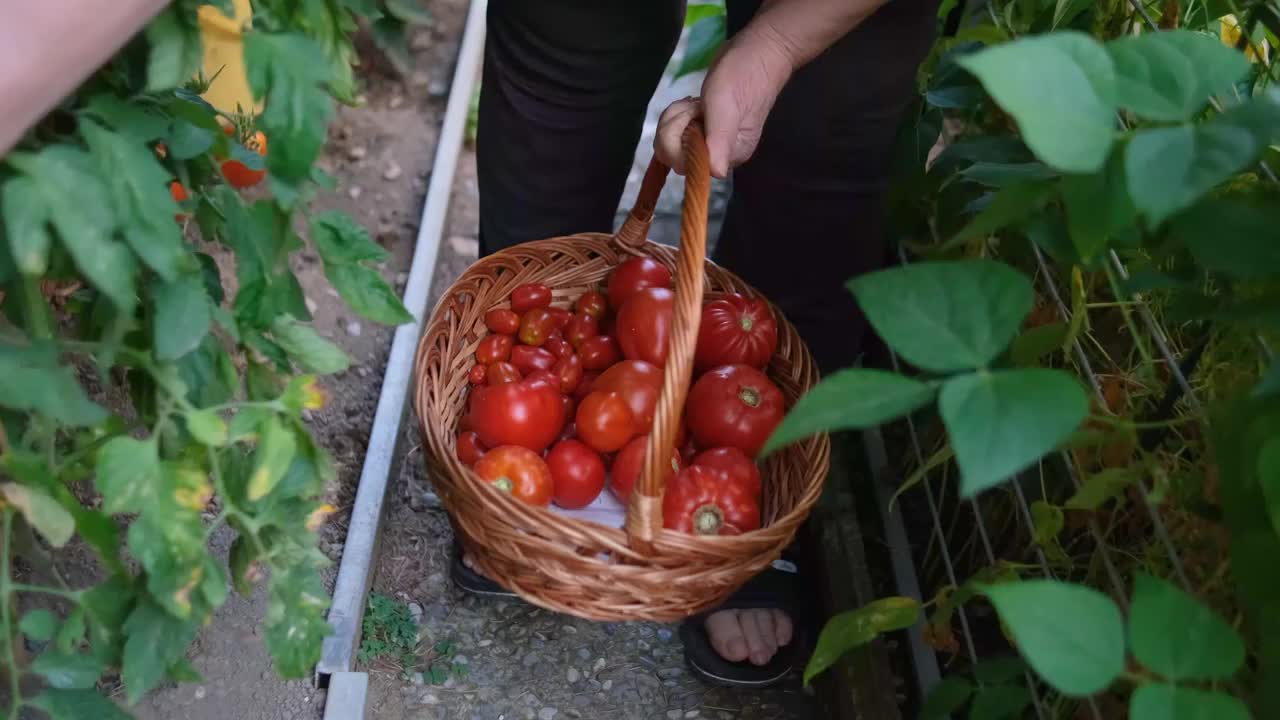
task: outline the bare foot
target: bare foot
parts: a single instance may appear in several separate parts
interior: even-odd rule
[[[716,612],[707,617],[705,624],[712,646],[721,657],[734,663],[748,660],[759,667],[767,664],[780,647],[786,646],[792,639],[793,631],[792,621],[785,612],[775,609],[747,609],[743,610],[724,610]]]

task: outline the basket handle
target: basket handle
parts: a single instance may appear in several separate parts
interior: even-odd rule
[[[694,353],[701,319],[710,189],[709,155],[701,123],[696,121],[689,124],[681,138],[687,168],[682,213],[681,240],[677,254],[674,276],[674,308],[667,361],[642,470],[628,505],[625,528],[631,549],[648,556],[653,553],[653,537],[663,528],[662,501],[664,486],[662,472],[669,464],[691,377]],[[615,237],[619,243],[633,247],[644,243],[657,200],[670,169],[655,157],[649,165],[633,209]]]

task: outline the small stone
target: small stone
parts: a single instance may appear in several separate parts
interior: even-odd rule
[[[448,93],[448,85],[443,79],[437,78],[431,80],[428,86],[428,93],[430,97],[438,99],[445,97]]]
[[[563,625],[561,628],[563,632],[570,634],[575,634],[578,632],[577,628],[570,625]]]
[[[424,613],[423,607],[419,604],[415,602],[408,603],[408,609],[415,625],[421,625]]]
[[[665,668],[658,671],[658,676],[665,680],[674,679],[680,677],[683,673],[683,669],[676,667],[671,668]]]
[[[349,148],[347,154],[348,158],[354,161],[362,160],[367,156],[367,149],[363,146],[356,145]]]
[[[478,242],[476,239],[459,236],[451,236],[448,241],[453,252],[464,257],[474,257],[478,256]]]
[[[411,84],[415,86],[427,86],[430,82],[430,76],[427,72],[418,71],[411,74]]]
[[[363,331],[360,323],[355,321],[350,321],[345,326],[345,330],[347,334],[353,337],[359,337]]]
[[[207,691],[204,686],[198,686],[194,691],[194,696],[196,700],[200,700],[206,698]]]
[[[552,720],[557,716],[558,712],[557,708],[545,707],[538,712],[538,720]]]
[[[682,713],[680,710],[671,710],[666,713],[666,717],[672,720],[680,720]]]
[[[360,186],[356,185],[357,186],[351,186],[348,190],[348,194],[350,198],[354,200],[359,198],[363,191]]]
[[[598,673],[605,668],[606,662],[604,658],[598,658],[593,666],[593,672]]]
[[[613,683],[613,679],[606,679],[601,685],[602,690],[607,691],[611,690]]]
[[[493,644],[493,639],[484,639],[479,641],[478,646],[482,648],[488,647]]]
[[[424,30],[414,34],[410,41],[410,49],[417,51],[428,50],[432,45],[431,32]]]
[[[440,701],[436,695],[432,693],[426,693],[421,697],[421,701],[425,704],[438,704]]]
[[[464,655],[456,655],[452,661],[456,663],[462,665],[469,665],[469,658]]]
[[[403,171],[399,164],[396,161],[390,160],[383,174],[383,178],[388,181],[393,181],[401,177]]]
[[[581,674],[578,669],[570,667],[567,672],[567,680],[570,684],[578,682],[581,678]]]
[[[666,642],[670,641],[673,637],[673,633],[670,629],[666,628],[659,628],[657,631],[657,636],[661,641]]]
[[[408,273],[401,272],[397,274],[396,279],[396,283],[402,285],[407,284],[409,277]]]
[[[395,109],[400,107],[404,102],[404,98],[399,95],[393,95],[388,102],[388,107],[391,109]]]
[[[331,287],[326,287],[325,290],[326,294],[333,298],[340,298],[339,294],[336,290]]]
[[[535,653],[530,652],[522,658],[522,665],[527,668],[537,665],[540,661],[539,656]]]
[[[425,681],[424,674],[420,672],[412,673],[411,680],[412,684],[417,685],[424,685]]]
[[[580,648],[578,651],[578,655],[581,659],[586,660],[591,660],[591,652],[586,648]]]
[[[304,408],[301,413],[303,420],[307,422],[311,422],[314,420],[314,416],[313,412],[309,409]]]
[[[698,718],[700,715],[700,711],[695,709],[690,711],[686,712],[684,716],[687,719]]]
[[[314,314],[318,309],[318,304],[313,300],[310,297],[306,297],[304,301],[307,308],[310,313]]]
[[[370,371],[367,367],[363,366],[359,366],[356,371],[358,376],[365,377],[369,376]]]

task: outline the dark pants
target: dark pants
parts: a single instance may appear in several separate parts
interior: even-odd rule
[[[904,112],[913,97],[915,73],[933,38],[937,0],[894,0],[794,75],[777,100],[754,157],[733,172],[733,190],[714,258],[776,302],[804,337],[825,373],[852,364],[860,352],[867,325],[843,285],[849,278],[880,267],[886,261],[885,198],[891,148]],[[680,0],[490,0],[477,140],[482,255],[524,241],[588,231],[609,232],[637,147],[646,108],[679,37],[685,7]],[[759,6],[759,0],[727,0],[729,33],[744,27]]]

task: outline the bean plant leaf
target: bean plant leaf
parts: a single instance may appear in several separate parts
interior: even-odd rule
[[[991,260],[967,260],[954,262],[926,262],[867,274],[851,280],[848,285],[871,323],[892,349],[913,365],[936,372],[952,372],[985,366],[1006,348],[1034,303],[1034,295],[1029,278],[1008,266]]]
[[[1115,153],[1101,172],[1083,175],[1067,175],[1062,178],[1061,189],[1071,241],[1080,259],[1087,263],[1093,261],[1117,233],[1135,222],[1137,211],[1128,195],[1125,182],[1123,155]]]
[[[1028,580],[989,586],[984,589],[1020,652],[1035,671],[1053,687],[1068,696],[1088,696],[1104,690],[1123,670],[1125,658],[1124,626],[1120,611],[1109,597],[1088,587],[1051,580]]]
[[[803,679],[805,686],[815,676],[832,665],[846,652],[869,642],[882,633],[905,628],[914,624],[920,616],[920,605],[915,599],[908,597],[886,597],[874,601],[860,608],[843,612],[831,618],[820,633],[815,649],[805,669]]]
[[[1030,509],[1034,527],[1034,542],[1043,547],[1051,545],[1062,530],[1065,524],[1064,514],[1061,508],[1040,499],[1031,504]]]
[[[1202,33],[1183,31],[1155,32],[1121,38],[1108,43],[1106,48],[1112,59],[1116,75],[1116,96],[1119,104],[1148,119],[1163,122],[1180,122],[1188,119],[1201,110],[1212,95],[1229,90],[1249,70],[1249,63],[1241,53],[1225,45],[1216,38]]]
[[[92,689],[72,690],[49,689],[44,691],[30,701],[32,706],[48,714],[52,720],[83,720],[88,717],[97,720],[130,720],[131,716],[113,701]]]
[[[961,494],[970,497],[1001,482],[1033,463],[1068,438],[1084,419],[1088,410],[1088,399],[1078,380],[1063,371],[1034,368],[974,373],[955,377],[944,384],[939,397],[939,409],[949,434],[961,472]]]
[[[109,513],[140,512],[152,506],[155,500],[161,480],[161,470],[155,438],[139,440],[126,436],[117,436],[107,443],[98,451],[95,482],[103,498],[103,509]]]
[[[1280,226],[1280,208],[1253,203],[1239,198],[1224,197],[1206,199],[1172,219],[1171,227],[1173,236],[1188,248],[1199,264],[1211,270],[1242,278],[1253,278],[1280,275],[1280,244],[1275,241],[1275,229]]]
[[[968,720],[1005,720],[1022,717],[1021,713],[1031,702],[1029,691],[1025,685],[996,685],[979,688],[974,695]]]
[[[22,617],[19,623],[19,630],[30,639],[37,642],[45,642],[52,638],[57,626],[57,618],[48,610],[40,608],[28,611]]]
[[[933,398],[936,389],[929,384],[887,371],[855,368],[843,370],[828,376],[801,397],[770,437],[761,454],[768,454],[795,441],[823,431],[869,428],[900,417],[924,405]]]
[[[962,678],[954,677],[946,677],[941,680],[929,693],[920,711],[920,720],[940,720],[959,710],[968,700],[974,689],[970,683]]]
[[[1026,330],[1014,340],[1010,349],[1010,358],[1014,365],[1021,367],[1031,367],[1037,365],[1041,359],[1062,347],[1067,337],[1068,331],[1067,325],[1059,321],[1045,324]]]
[[[322,639],[332,631],[323,614],[329,605],[328,596],[315,569],[305,565],[273,568],[269,606],[265,619],[267,646],[278,674],[286,678],[306,676],[319,659]]]
[[[267,160],[272,174],[290,182],[304,181],[325,140],[327,125],[333,111],[333,102],[323,87],[332,74],[332,67],[317,44],[305,35],[253,32],[244,38],[244,51],[249,83],[256,98],[265,99],[265,108],[259,120],[271,142]]]
[[[1166,581],[1139,573],[1135,579],[1134,593],[1129,615],[1129,639],[1135,657],[1148,668],[1170,680],[1210,680],[1230,677],[1244,662],[1245,649],[1240,637],[1229,624],[1200,602]]]
[[[1027,670],[1026,663],[1016,656],[1007,656],[981,660],[973,666],[974,677],[980,682],[986,684],[997,684],[1015,682],[1019,680]]]
[[[134,704],[146,693],[165,680],[167,669],[184,656],[186,649],[194,638],[200,623],[176,618],[152,601],[143,599],[129,615],[123,627],[126,638],[123,654],[122,677],[126,687],[126,696],[129,704]]]
[[[19,510],[31,527],[37,531],[55,548],[63,547],[71,538],[75,529],[75,521],[70,512],[46,493],[34,487],[15,483],[0,483],[0,493],[8,503]]]
[[[994,100],[1015,119],[1027,145],[1045,164],[1065,172],[1095,172],[1103,166],[1114,137],[1116,90],[1114,65],[1103,46],[1091,37],[1074,30],[1033,37],[1002,44],[959,58],[957,62],[977,77]]]
[[[200,66],[202,51],[199,29],[183,16],[184,6],[178,5],[162,11],[147,27],[146,35],[151,47],[147,67],[147,89],[152,92],[181,86],[196,73]]]
[[[171,360],[179,358],[196,349],[209,331],[212,320],[212,309],[202,275],[197,273],[183,274],[172,282],[157,283],[153,300],[153,328],[156,357],[161,360]]]
[[[982,238],[1024,220],[1038,211],[1051,198],[1052,184],[1038,180],[1031,180],[1008,185],[997,191],[990,201],[971,221],[954,236],[944,244],[944,247],[953,247],[973,239]]]
[[[1230,695],[1187,687],[1182,687],[1161,683],[1150,683],[1137,688],[1130,699],[1129,720],[1248,720],[1252,717],[1247,707],[1238,699]]]
[[[52,648],[40,654],[32,663],[31,670],[41,676],[52,687],[62,689],[92,689],[105,668],[104,664],[94,656],[75,653],[65,653]]]
[[[708,68],[726,38],[726,18],[723,12],[707,15],[695,21],[690,29],[683,57],[673,76],[677,78]],[[691,12],[700,5],[689,8]]]
[[[0,207],[11,255],[18,270],[25,275],[41,275],[46,271],[51,240],[47,227],[48,213],[34,180],[28,177],[18,176],[7,181],[0,190]]]
[[[337,345],[321,336],[312,327],[285,316],[276,320],[272,327],[272,335],[276,343],[287,352],[292,359],[307,370],[321,374],[327,374],[340,372],[349,366],[349,359]]]
[[[389,325],[400,325],[414,320],[385,280],[373,269],[358,264],[328,265],[324,268],[326,277],[352,309],[362,316],[379,323]]]
[[[1066,509],[1087,510],[1096,510],[1108,501],[1120,494],[1136,479],[1135,473],[1130,468],[1111,468],[1089,476],[1064,504]]]
[[[352,264],[366,261],[379,262],[386,259],[387,251],[379,245],[371,240],[366,229],[360,225],[348,214],[337,210],[329,210],[313,216],[310,220],[310,237],[325,264]]]

